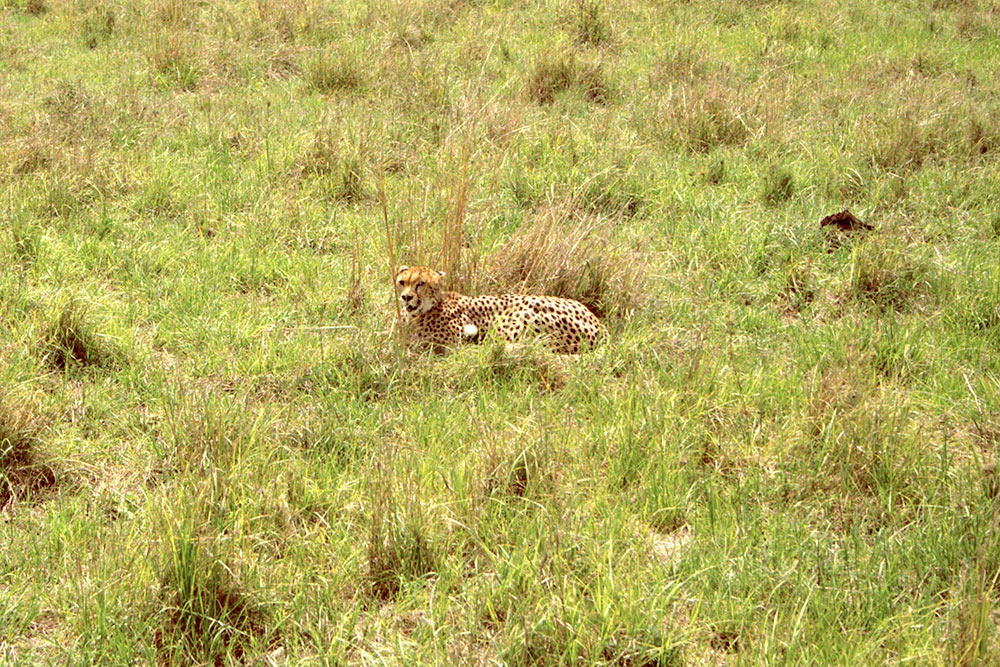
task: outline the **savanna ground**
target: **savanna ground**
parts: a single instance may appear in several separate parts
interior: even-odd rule
[[[995,0],[880,2],[409,1],[373,3],[0,0],[0,664],[459,664],[998,663],[1000,363],[1000,5]],[[403,351],[394,326],[391,265],[431,263],[470,293],[515,289],[575,296],[602,313],[613,339],[572,363],[531,345],[510,351],[497,341],[438,357]],[[852,234],[820,229],[821,217],[847,207],[875,229]]]

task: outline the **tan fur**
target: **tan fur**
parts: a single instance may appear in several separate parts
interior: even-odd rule
[[[544,334],[555,353],[576,354],[583,340],[592,348],[604,333],[604,328],[594,314],[579,302],[559,297],[506,294],[502,295],[471,297],[444,290],[442,283],[443,273],[426,267],[403,267],[399,269],[395,279],[395,284],[411,339],[418,344],[441,348],[461,342],[478,342],[494,327],[505,340],[513,341],[526,331]]]

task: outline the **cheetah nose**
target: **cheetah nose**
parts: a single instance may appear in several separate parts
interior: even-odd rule
[[[401,298],[405,301],[409,301],[413,298],[414,294],[405,294],[405,293],[401,295]]]

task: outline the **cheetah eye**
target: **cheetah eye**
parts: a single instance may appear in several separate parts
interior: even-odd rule
[[[404,282],[402,279],[398,281],[398,285],[402,287],[403,285],[404,287]]]
[[[425,284],[424,281],[418,281],[416,285],[417,288],[421,287]]]

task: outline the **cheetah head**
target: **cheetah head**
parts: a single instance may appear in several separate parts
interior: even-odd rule
[[[445,273],[426,267],[418,266],[410,267],[404,266],[399,269],[395,278],[396,289],[406,314],[411,316],[430,310],[443,298],[443,287],[441,281]]]

